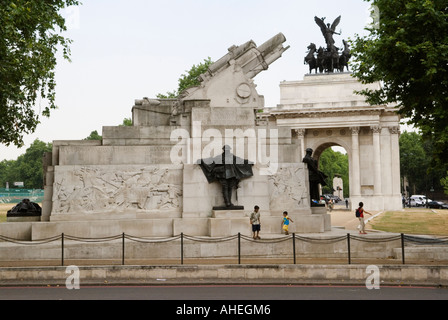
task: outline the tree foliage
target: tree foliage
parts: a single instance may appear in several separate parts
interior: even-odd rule
[[[344,198],[349,197],[350,193],[349,188],[349,170],[348,155],[334,150],[328,147],[321,155],[319,158],[319,169],[329,177],[326,180],[327,186],[323,188],[323,194],[333,194],[333,180],[336,175],[340,175],[343,181],[343,194]]]
[[[448,169],[448,164],[441,164],[437,166],[432,165],[433,144],[429,140],[425,140],[422,135],[416,132],[406,132],[406,131],[401,134],[399,143],[400,147],[400,164],[401,176],[407,178],[410,188],[409,192],[420,194],[424,194],[432,189],[438,194],[443,192],[442,181]]]
[[[448,170],[446,173],[446,177],[441,179],[441,185],[443,186],[445,194],[448,194]]]
[[[379,13],[379,21],[373,26],[366,29],[371,33],[364,37],[356,36],[352,43],[352,53],[354,60],[352,64],[353,74],[364,83],[381,82],[382,88],[378,90],[365,90],[360,92],[366,96],[369,103],[375,105],[394,103],[398,104],[400,114],[416,127],[420,129],[425,139],[431,140],[433,145],[433,159],[440,163],[446,163],[448,159],[448,78],[448,5],[446,0],[364,0],[372,3]]]
[[[197,65],[193,65],[190,70],[185,71],[187,74],[182,74],[178,81],[178,88],[172,92],[168,92],[165,94],[158,94],[156,98],[162,99],[173,98],[177,98],[182,92],[191,87],[200,85],[199,76],[207,71],[209,66],[213,63],[209,57],[201,63]]]
[[[72,41],[58,34],[66,30],[65,21],[59,11],[65,7],[80,4],[75,0],[0,0],[0,142],[8,145],[13,144],[19,147],[23,146],[23,134],[33,133],[39,123],[40,115],[50,117],[50,110],[56,108],[55,101],[55,67],[57,62],[56,53],[61,47],[65,59],[69,60],[69,45]]]
[[[43,189],[43,156],[45,152],[51,152],[52,148],[52,144],[46,143],[36,139],[30,146],[25,153],[21,155],[15,160],[4,160],[0,162],[0,186],[5,186],[8,181],[11,186],[13,182],[24,182],[25,188],[32,189]]]
[[[131,118],[124,118],[122,124],[118,126],[133,126],[133,122]]]
[[[85,140],[102,140],[102,136],[99,134],[97,130],[95,130],[91,132],[89,136],[84,139]]]
[[[418,194],[425,190],[425,179],[429,164],[429,160],[424,150],[422,138],[417,132],[405,132],[401,134],[399,143],[400,147],[400,164],[401,176],[407,178],[411,190],[415,190]]]

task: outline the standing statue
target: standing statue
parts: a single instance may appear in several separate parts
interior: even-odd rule
[[[318,161],[312,157],[313,150],[310,148],[306,149],[306,154],[303,159],[303,163],[306,163],[308,168],[309,174],[309,181],[310,189],[311,203],[313,206],[314,200],[318,202],[320,198],[319,185],[326,186],[327,184],[325,180],[328,176],[322,172],[318,170]]]
[[[213,158],[201,159],[199,164],[209,183],[219,181],[222,187],[222,193],[226,207],[231,209],[235,207],[231,200],[233,189],[238,188],[239,180],[253,176],[252,168],[253,164],[232,154],[230,146],[224,145],[222,154]]]

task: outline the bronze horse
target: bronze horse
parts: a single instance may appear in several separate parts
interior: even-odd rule
[[[351,53],[349,47],[349,43],[344,40],[343,39],[344,49],[339,59],[339,70],[340,72],[344,72],[344,68],[346,67],[348,72],[349,70],[349,68],[348,63],[351,57]]]
[[[304,60],[304,64],[308,64],[309,65],[310,75],[312,72],[312,70],[316,70],[315,73],[317,73],[318,66],[317,61],[315,55],[316,49],[316,45],[313,43],[311,43],[307,48],[309,51],[307,55]]]

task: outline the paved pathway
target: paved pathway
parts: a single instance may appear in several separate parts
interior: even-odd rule
[[[345,204],[343,205],[335,205],[335,210],[326,213],[331,214],[331,221],[332,227],[342,227],[346,229],[344,230],[351,231],[358,231],[359,220],[356,218],[354,210],[345,209]],[[372,218],[370,215],[366,215],[366,230],[369,232],[368,220]],[[377,211],[368,210],[372,215],[374,217],[383,212]],[[379,232],[374,230],[370,230],[370,232]]]

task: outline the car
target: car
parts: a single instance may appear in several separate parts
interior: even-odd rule
[[[445,202],[439,201],[432,201],[428,203],[429,208],[440,209],[448,209],[448,204],[443,203]]]
[[[426,196],[422,195],[412,195],[409,200],[410,206],[415,206],[417,207],[422,206],[426,206],[427,201],[428,203],[432,201],[431,199],[427,199]]]
[[[334,196],[333,198],[336,204],[337,203],[338,203],[342,201],[339,196]]]

